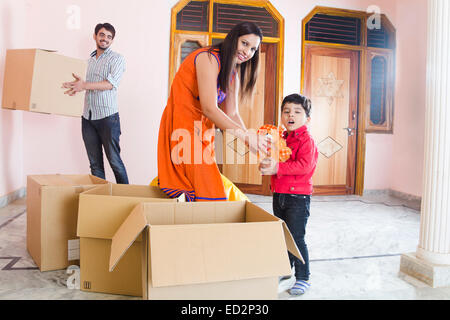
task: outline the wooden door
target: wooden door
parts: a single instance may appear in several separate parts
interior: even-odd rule
[[[346,194],[354,194],[355,188],[357,127],[358,111],[359,51],[312,46],[305,46],[305,85],[304,94],[312,99],[312,112],[310,126],[310,131],[318,147],[319,153],[318,163],[313,178],[314,194],[327,194],[331,195]]]
[[[239,141],[232,136],[225,133],[224,136],[216,135],[216,154],[220,160],[218,161],[221,172],[237,186],[242,192],[247,193],[265,195],[270,195],[270,176],[261,176],[258,168],[256,155],[250,153],[243,143]],[[247,128],[256,130],[264,124],[276,124],[276,65],[277,49],[275,44],[268,44],[264,43],[261,45],[259,74],[252,97],[239,102],[239,112]]]

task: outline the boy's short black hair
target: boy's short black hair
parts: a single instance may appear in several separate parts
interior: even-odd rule
[[[285,105],[285,104],[290,103],[298,104],[302,106],[305,111],[306,116],[310,118],[311,110],[311,100],[304,96],[299,94],[292,94],[285,97],[281,105],[281,110],[282,112]]]
[[[103,28],[104,28],[108,31],[112,33],[112,37],[114,40],[116,32],[114,27],[111,24],[107,23],[100,23],[96,25],[95,30],[95,35],[97,35],[99,31]]]

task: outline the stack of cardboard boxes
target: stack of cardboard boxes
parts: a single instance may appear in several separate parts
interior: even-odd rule
[[[172,200],[157,187],[113,184],[89,175],[40,175],[27,177],[27,248],[41,271],[62,269],[79,262],[81,282],[80,287],[82,291],[139,296],[149,299],[276,299],[278,294],[278,276],[291,274],[287,250],[302,259],[300,254],[285,223],[271,214],[248,201],[184,202],[184,197]]]

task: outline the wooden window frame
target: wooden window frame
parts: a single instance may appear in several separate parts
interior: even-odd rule
[[[180,0],[177,4],[173,6],[171,13],[170,53],[169,68],[169,81],[168,85],[170,93],[170,87],[180,64],[179,58],[179,54],[176,54],[175,50],[179,50],[182,42],[192,40],[211,45],[213,38],[225,39],[226,33],[221,33],[213,32],[213,8],[215,3],[229,4],[252,7],[261,7],[266,9],[269,14],[278,22],[278,37],[263,37],[263,43],[273,43],[277,44],[277,60],[276,101],[277,105],[281,104],[282,100],[284,72],[284,30],[285,26],[284,19],[271,3],[267,0],[194,0],[200,2],[204,1],[209,3],[209,24],[207,32],[181,30],[177,30],[176,26],[177,20],[177,14],[192,0]],[[277,109],[275,119],[279,120],[279,113]]]
[[[365,106],[366,110],[366,126],[365,133],[384,133],[393,134],[393,121],[394,99],[394,76],[395,72],[394,67],[394,59],[392,50],[380,49],[368,49],[366,56],[366,83],[365,90],[366,102]],[[371,109],[371,72],[372,60],[376,57],[383,57],[386,61],[387,65],[386,72],[385,113],[386,118],[384,123],[380,124],[376,124],[372,123],[370,115]]]

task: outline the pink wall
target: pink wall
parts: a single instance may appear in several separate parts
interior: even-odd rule
[[[399,39],[397,53],[397,81],[396,86],[394,138],[393,145],[394,150],[392,162],[392,172],[391,189],[418,196],[422,194],[424,148],[426,77],[427,37],[427,0],[402,0],[395,1],[398,13],[394,22],[396,26]]]
[[[417,196],[422,196],[422,180],[424,149],[424,132],[426,80],[427,28],[427,0],[398,0],[394,1],[386,1],[381,7],[383,12],[393,12],[387,15],[396,28],[397,32],[396,83],[394,117],[394,135],[367,134],[367,139],[365,181],[365,189],[390,189]]]
[[[391,189],[405,193],[420,196],[422,192],[423,138],[424,132],[426,51],[427,6],[425,0],[389,0],[365,1],[361,0],[353,1],[349,0],[331,1],[305,1],[273,0],[272,3],[284,17],[286,28],[284,94],[295,92],[300,86],[300,79],[298,75],[301,67],[301,36],[299,32],[301,28],[301,21],[316,5],[366,11],[370,5],[377,5],[396,27],[397,33],[397,59],[394,128],[394,134],[366,134],[366,152],[364,186],[364,190],[383,189]]]
[[[22,159],[23,147],[22,118],[22,111],[13,111],[0,109],[0,197],[17,190],[23,187],[23,163]],[[11,0],[2,0],[0,3],[0,96],[2,95],[3,85],[4,64],[6,52],[5,48],[20,45],[23,40],[25,31],[25,27],[20,23],[24,21],[24,4],[19,1]]]
[[[148,184],[157,173],[156,160],[156,147],[159,122],[167,97],[169,37],[170,33],[170,9],[177,1],[143,1],[139,0],[121,1],[77,1],[81,19],[80,29],[74,30],[67,28],[66,23],[72,16],[67,10],[74,2],[70,0],[40,0],[28,2],[27,15],[29,32],[22,47],[37,47],[57,50],[62,54],[83,59],[87,59],[96,46],[92,38],[94,26],[99,22],[110,22],[115,26],[117,33],[112,49],[125,56],[127,66],[118,92],[122,131],[121,140],[122,156],[128,171],[130,183],[137,184]],[[28,113],[24,117],[24,174],[49,173],[89,173],[89,165],[81,135],[81,119]],[[115,182],[113,174],[105,157],[105,166],[108,180]]]
[[[2,0],[2,17],[6,15],[4,11],[5,3],[17,12],[15,23],[19,28],[23,24],[23,37],[18,37],[19,30],[1,28],[2,41],[0,71],[3,75],[4,48],[27,48],[38,47],[58,50],[61,54],[84,59],[95,49],[92,37],[94,25],[99,22],[110,22],[117,28],[117,35],[112,48],[126,57],[127,67],[119,89],[119,105],[122,128],[121,144],[123,158],[129,174],[130,182],[134,184],[147,184],[157,173],[156,157],[159,122],[167,98],[170,34],[170,10],[179,1],[105,0],[58,0]],[[365,10],[370,5],[377,4],[397,28],[398,51],[397,60],[397,81],[395,107],[394,135],[367,135],[365,189],[390,189],[420,195],[422,174],[424,93],[425,49],[416,46],[417,42],[425,44],[426,28],[426,0],[341,0],[317,1],[271,0],[273,4],[285,19],[284,94],[298,92],[300,84],[301,36],[301,21],[316,5]],[[40,173],[89,173],[89,166],[81,136],[80,119],[20,112],[1,111],[2,132],[13,132],[14,142],[6,145],[15,151],[5,157],[5,143],[1,147],[1,170],[11,170],[7,162],[15,164],[15,170],[9,174],[16,183],[7,184],[0,180],[0,196],[25,184],[25,175]],[[66,26],[72,15],[66,11],[75,2],[80,10],[81,23],[79,29],[72,30]],[[106,165],[108,180],[115,181],[109,166]],[[10,24],[2,18],[0,25]],[[417,28],[410,28],[412,20]],[[414,76],[409,75],[409,70],[414,70]]]

